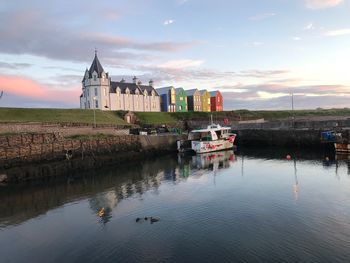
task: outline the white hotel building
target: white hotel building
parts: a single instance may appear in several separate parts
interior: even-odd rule
[[[160,112],[160,96],[154,88],[153,85],[153,80],[149,81],[149,85],[144,85],[134,77],[132,83],[128,83],[123,79],[119,82],[111,81],[110,77],[104,70],[98,59],[96,52],[95,51],[95,56],[90,69],[86,69],[84,77],[82,81],[82,93],[80,97],[80,108],[83,109],[117,110],[135,111],[154,112]]]

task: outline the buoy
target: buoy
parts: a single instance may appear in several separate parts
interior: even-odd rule
[[[292,159],[291,155],[288,154],[286,157],[287,160],[291,160]]]
[[[99,218],[100,217],[103,217],[105,213],[105,209],[103,208],[101,208],[98,213]]]
[[[143,218],[146,220],[148,220],[148,217]]]
[[[136,222],[139,222],[140,220],[140,218],[136,218]]]

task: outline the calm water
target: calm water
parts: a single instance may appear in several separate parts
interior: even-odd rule
[[[230,152],[217,153],[200,157],[180,158],[176,156],[164,157],[128,167],[113,167],[83,175],[78,179],[69,179],[61,182],[0,188],[0,262],[350,262],[350,189],[349,160],[332,159],[325,163],[323,153],[311,152],[299,152],[291,153],[295,160],[285,161],[286,150],[266,149],[250,149],[234,154]],[[134,221],[137,217],[155,216],[161,220],[152,224],[147,220]],[[102,207],[106,213],[101,217],[97,214]]]

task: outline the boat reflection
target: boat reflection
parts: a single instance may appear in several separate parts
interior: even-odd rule
[[[232,163],[236,161],[235,153],[231,150],[226,151],[221,151],[201,154],[193,155],[195,156],[178,155],[178,161],[180,169],[180,174],[184,177],[188,177],[191,170],[207,170],[216,171],[225,168],[229,168]]]

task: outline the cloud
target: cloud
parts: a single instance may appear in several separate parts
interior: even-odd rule
[[[333,7],[338,5],[342,3],[344,1],[342,0],[305,0],[306,7],[312,9],[321,9]]]
[[[181,5],[185,4],[186,3],[190,1],[188,0],[177,0],[178,4]]]
[[[164,26],[166,26],[174,23],[176,21],[174,20],[170,20],[172,19],[168,20],[165,20],[163,23]]]
[[[22,77],[14,76],[0,75],[0,90],[3,90],[5,95],[9,94],[11,95],[18,96],[45,101],[54,101],[71,102],[75,102],[78,106],[79,102],[78,99],[81,92],[80,91],[79,82],[74,86],[67,89],[63,89],[60,87],[50,88],[51,85],[47,85],[39,83],[31,79]]]
[[[239,71],[241,72],[237,73],[237,76],[253,78],[265,78],[272,77],[283,74],[289,73],[289,71],[287,70],[247,70],[243,71]]]
[[[29,10],[22,11],[17,9],[17,12],[0,12],[0,34],[7,37],[0,41],[0,53],[11,54],[26,54],[55,59],[73,61],[86,62],[91,59],[86,54],[91,54],[94,47],[104,51],[102,56],[109,58],[113,58],[115,62],[120,62],[120,60],[140,60],[146,55],[157,53],[171,53],[186,50],[202,43],[199,41],[142,41],[111,34],[102,33],[92,27],[88,30],[74,27],[74,23],[69,24],[61,22],[53,17],[46,17],[44,12],[42,13]]]
[[[311,22],[307,24],[303,29],[304,30],[314,30],[315,28],[314,24]]]
[[[205,62],[202,60],[196,60],[185,59],[181,60],[174,60],[168,61],[158,66],[161,68],[174,69],[181,69],[188,68],[197,67],[203,64]]]
[[[261,46],[265,43],[261,42],[256,41],[256,42],[251,43],[255,46]]]
[[[31,64],[27,63],[13,63],[1,62],[0,60],[0,68],[9,69],[22,69],[26,68],[31,67]]]
[[[348,86],[338,85],[325,85],[303,86],[290,86],[287,81],[285,84],[264,83],[257,85],[245,85],[225,86],[219,87],[224,96],[225,109],[290,109],[291,101],[290,92],[293,92],[295,108],[300,109],[310,109],[319,107],[330,108],[335,106],[340,107],[348,107],[348,101],[350,98],[350,91]]]
[[[255,15],[256,16],[249,17],[250,20],[257,21],[266,19],[272,17],[276,15],[276,13],[271,13],[272,12],[268,13],[264,13]]]
[[[344,29],[339,29],[326,32],[324,35],[327,36],[336,36],[349,35],[350,33],[350,28],[342,28]]]

